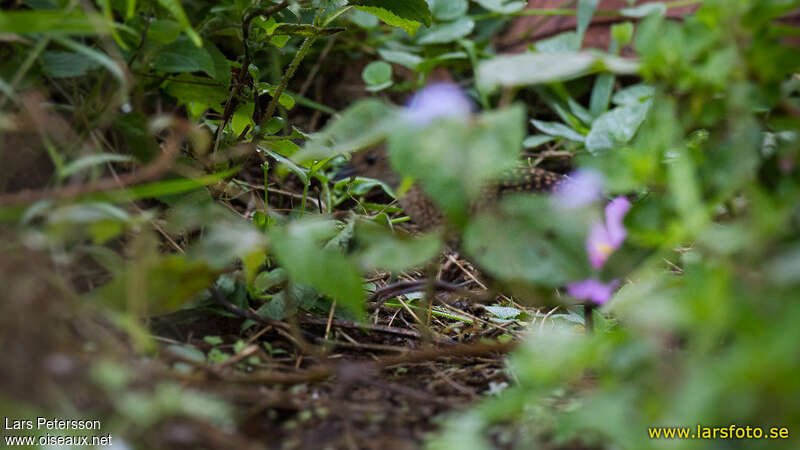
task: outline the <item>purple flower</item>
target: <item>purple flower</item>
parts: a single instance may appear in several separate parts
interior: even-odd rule
[[[419,126],[424,126],[436,119],[443,118],[451,118],[466,119],[472,112],[472,103],[458,85],[450,83],[434,83],[425,87],[416,94],[408,105],[406,111],[406,117],[412,123]]]
[[[605,211],[605,223],[599,222],[593,223],[586,241],[586,247],[591,265],[596,269],[601,268],[612,253],[619,248],[626,238],[627,232],[622,221],[632,204],[624,197],[617,197],[606,206]]]
[[[562,208],[568,210],[581,208],[595,202],[601,198],[604,182],[602,174],[596,170],[590,169],[579,169],[571,174],[567,180],[559,186],[554,195],[558,205]]]
[[[589,279],[571,283],[566,286],[568,294],[578,300],[587,300],[601,305],[606,303],[611,297],[614,291],[619,285],[619,280],[613,280],[608,283],[603,283],[595,279]]]

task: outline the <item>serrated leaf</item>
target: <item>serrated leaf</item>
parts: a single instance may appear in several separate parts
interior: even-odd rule
[[[492,305],[483,307],[492,314],[498,318],[502,320],[508,320],[513,319],[520,315],[522,311],[516,308],[512,307],[505,307],[501,306]]]
[[[430,26],[432,17],[426,0],[351,0],[349,3],[356,6],[362,10],[366,7],[370,7],[379,8],[390,12],[397,17],[411,21],[415,21]],[[380,19],[385,21],[381,16],[376,14]]]

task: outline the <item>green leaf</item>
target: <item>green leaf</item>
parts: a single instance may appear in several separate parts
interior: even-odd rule
[[[590,102],[590,110],[592,115],[596,117],[608,110],[609,103],[614,86],[615,80],[615,75],[608,73],[602,73],[597,76],[591,95]]]
[[[624,106],[630,106],[644,103],[655,96],[655,89],[651,86],[644,84],[637,84],[635,85],[629,86],[615,93],[612,99],[612,102],[617,105]]]
[[[628,44],[632,41],[633,37],[634,29],[633,23],[629,22],[625,22],[621,23],[612,25],[611,30],[611,34],[612,38],[617,42],[620,47],[622,47]]]
[[[555,140],[555,136],[545,135],[532,135],[525,138],[522,144],[524,148],[529,149],[533,149],[552,141]]]
[[[468,0],[428,0],[428,2],[432,16],[439,21],[451,21],[459,18],[465,15],[468,9]]]
[[[199,77],[187,74],[182,74],[165,82],[163,88],[167,94],[179,100],[180,104],[198,103],[219,109],[221,104],[227,100],[228,96],[228,92],[225,87],[207,78]]]
[[[423,58],[412,53],[397,50],[379,49],[378,52],[381,57],[386,61],[404,66],[412,70],[416,70],[417,66],[423,61]]]
[[[366,297],[360,271],[354,262],[338,250],[333,248],[320,248],[315,241],[328,232],[331,222],[317,219],[307,219],[294,222],[283,228],[276,229],[270,232],[270,245],[276,257],[293,281],[303,284],[308,284],[321,293],[337,301],[343,306],[353,312],[362,316]]]
[[[400,176],[412,178],[420,182],[424,191],[438,204],[453,224],[460,227],[464,225],[471,202],[477,200],[483,192],[482,187],[491,179],[516,166],[524,135],[524,110],[519,104],[505,109],[485,113],[471,123],[461,121],[442,119],[423,129],[415,127],[402,128],[389,135],[389,151],[391,164]]]
[[[56,78],[75,77],[84,75],[90,70],[100,67],[100,64],[94,60],[82,54],[74,52],[52,51],[47,51],[42,54],[42,70],[50,76]]]
[[[296,102],[294,97],[285,91],[283,91],[279,100],[279,104],[288,110],[291,110],[295,106]],[[270,95],[270,96],[274,96],[274,94],[277,90],[277,86],[264,82],[260,82],[256,84],[259,95],[262,95],[266,93]]]
[[[593,72],[606,70],[612,72],[626,74],[636,73],[638,69],[638,63],[618,57],[584,52],[569,52],[565,53],[528,53],[513,55],[504,55],[482,62],[478,69],[478,77],[481,89],[493,90],[496,86],[515,86],[548,83],[573,79]]]
[[[417,43],[422,44],[440,44],[452,42],[466,36],[472,32],[475,26],[475,22],[470,17],[463,17],[451,22],[438,24],[427,30],[418,37]]]
[[[365,8],[378,8],[390,12],[395,16],[409,21],[413,21],[421,23],[427,26],[431,26],[431,13],[425,0],[351,0],[349,3],[356,6],[360,9],[365,10],[374,14],[386,22],[384,18]]]
[[[319,36],[321,37],[334,35],[345,30],[345,28],[338,27],[320,28],[312,25],[304,24],[300,25],[294,24],[290,24],[280,23],[274,30],[272,34],[277,35],[286,34],[284,35],[305,36]]]
[[[474,0],[479,4],[486,9],[493,12],[504,14],[510,14],[522,10],[526,5],[527,1],[513,0]]]
[[[485,306],[484,309],[485,309],[498,318],[502,320],[508,320],[513,319],[519,316],[523,312],[516,308],[512,307],[508,307],[493,305],[490,306]]]
[[[183,30],[191,40],[195,46],[200,47],[202,46],[202,39],[192,27],[179,0],[158,0],[158,3],[168,10],[173,17],[179,22]]]
[[[177,21],[166,19],[156,19],[151,22],[147,32],[147,38],[161,44],[168,44],[174,41],[180,36],[181,26]]]
[[[365,67],[362,73],[362,78],[368,86],[367,89],[370,91],[379,91],[392,85],[392,70],[391,65],[383,61],[373,61]]]
[[[590,24],[598,4],[599,0],[579,0],[577,10],[577,34],[579,38],[579,43],[583,41],[584,35]]]
[[[216,69],[214,60],[207,50],[202,47],[194,45],[187,37],[180,37],[172,43],[161,47],[156,53],[153,59],[152,65],[153,69],[164,72],[173,73],[181,73],[203,71],[213,78],[216,76]]]
[[[34,33],[81,35],[109,34],[114,24],[99,14],[85,14],[79,11],[67,13],[57,10],[43,10],[29,11],[0,11],[0,33],[27,34]]]
[[[346,110],[337,118],[331,122],[321,131],[312,135],[311,140],[306,143],[304,150],[293,157],[294,161],[303,163],[313,160],[320,160],[343,154],[349,153],[378,143],[384,139],[389,131],[396,126],[396,109],[378,100],[371,99],[359,101]]]
[[[586,225],[582,220],[576,220],[574,212],[565,212],[551,206],[548,198],[542,196],[520,195],[505,199],[501,202],[499,210],[480,215],[468,225],[464,238],[465,250],[487,271],[513,288],[536,286],[556,287],[571,281],[585,278],[590,272],[583,241]]]
[[[406,236],[389,230],[373,222],[361,221],[356,226],[355,235],[361,249],[357,253],[357,257],[363,270],[372,270],[381,269],[396,273],[416,267],[420,267],[438,255],[442,246],[442,237],[438,234],[428,234],[416,237]]]
[[[552,136],[561,137],[578,142],[584,142],[585,136],[571,128],[559,122],[548,122],[535,120],[531,120],[531,122],[536,128],[545,133]]]
[[[253,102],[247,102],[239,107],[234,113],[231,119],[231,127],[237,136],[241,134],[248,125],[250,126],[250,130],[251,132],[255,124],[253,123],[252,118],[255,106]]]
[[[581,46],[581,40],[579,35],[574,31],[566,31],[549,38],[538,40],[534,46],[537,51],[543,53],[577,52]]]
[[[593,153],[611,149],[618,145],[630,142],[634,136],[639,127],[644,121],[651,106],[652,102],[649,101],[629,106],[623,106],[615,108],[599,116],[592,124],[591,130],[585,139],[586,148]]]
[[[655,15],[662,16],[666,13],[667,9],[666,5],[661,2],[654,2],[650,3],[646,3],[633,7],[619,9],[620,14],[627,17],[639,18],[646,17],[652,14]]]

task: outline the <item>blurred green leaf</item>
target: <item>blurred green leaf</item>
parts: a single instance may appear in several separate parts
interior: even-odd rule
[[[417,43],[422,44],[440,44],[453,42],[471,33],[476,25],[470,17],[462,17],[452,22],[437,24],[430,28],[421,32],[417,39]]]
[[[442,237],[437,234],[429,234],[414,238],[390,231],[376,223],[363,221],[358,223],[355,232],[356,238],[362,248],[357,255],[361,267],[366,270],[382,269],[395,273],[416,267],[420,267],[438,255],[442,246]]]
[[[37,33],[58,34],[77,35],[110,34],[113,24],[108,22],[105,18],[98,14],[87,14],[77,11],[66,13],[59,10],[51,10],[21,11],[0,11],[0,33],[11,33],[22,34]]]
[[[428,2],[432,16],[439,21],[451,21],[459,18],[465,15],[468,8],[468,0],[428,0]]]
[[[90,70],[100,67],[99,63],[79,53],[74,52],[48,51],[42,54],[42,67],[43,71],[54,78],[75,77],[84,75]]]
[[[191,40],[194,45],[198,47],[202,47],[202,40],[195,30],[192,27],[181,4],[180,0],[158,0],[159,4],[169,11],[172,16],[179,22],[183,30]]]
[[[531,120],[531,122],[536,128],[545,133],[552,136],[561,137],[578,142],[584,142],[585,136],[581,134],[569,127],[561,123],[555,122],[547,122],[535,120]]]
[[[362,78],[368,86],[367,89],[372,92],[379,91],[389,87],[392,85],[392,68],[388,63],[381,61],[373,61],[365,67],[362,73]]]
[[[474,0],[480,5],[490,11],[503,14],[510,14],[524,9],[526,2],[518,0]]]
[[[364,310],[366,297],[362,282],[361,274],[354,262],[338,250],[331,248],[322,248],[315,244],[321,230],[324,234],[331,224],[317,219],[307,219],[293,222],[286,227],[270,231],[270,246],[275,255],[292,280],[298,283],[310,285],[321,293],[330,297],[352,312],[362,315]]]

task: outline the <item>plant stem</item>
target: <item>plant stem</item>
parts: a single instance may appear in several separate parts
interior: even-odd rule
[[[274,93],[272,98],[262,119],[261,125],[265,124],[274,114],[280,98],[294,74],[300,63],[305,56],[316,39],[315,35],[307,37],[303,42],[300,48],[297,52],[283,76],[280,83]]]

